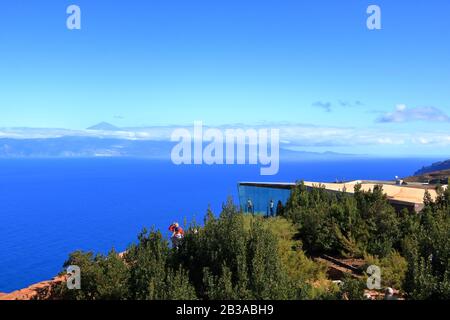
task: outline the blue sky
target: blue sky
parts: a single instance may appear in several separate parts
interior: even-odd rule
[[[363,140],[357,144],[339,143],[346,140],[337,133],[334,144],[302,143],[299,148],[323,151],[330,150],[361,153],[412,154],[428,153],[450,155],[450,2],[446,0],[414,1],[313,0],[259,0],[180,0],[104,1],[2,0],[0,7],[0,127],[49,127],[82,129],[101,121],[107,121],[119,126],[148,126],[192,124],[194,120],[201,120],[207,125],[285,123],[311,126],[317,130],[349,130]],[[382,30],[371,31],[366,28],[366,10],[369,4],[378,4],[382,11]],[[82,12],[82,29],[70,31],[66,27],[66,8],[73,3],[79,5]],[[379,142],[363,141],[368,132],[372,135],[383,134]]]

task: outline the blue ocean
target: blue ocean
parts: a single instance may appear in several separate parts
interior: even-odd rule
[[[123,251],[136,237],[143,227],[156,227],[167,233],[167,225],[176,220],[182,222],[194,219],[201,223],[209,204],[215,213],[219,212],[222,204],[230,195],[237,201],[237,182],[242,181],[290,182],[298,180],[333,181],[337,179],[393,179],[395,175],[406,176],[438,159],[363,159],[322,161],[308,161],[292,163],[281,163],[279,172],[276,176],[260,177],[259,166],[176,166],[171,163],[142,159],[100,158],[96,159],[40,159],[0,160],[0,292],[8,292],[51,278],[62,270],[62,265],[71,251],[80,250],[106,253],[113,247],[118,251]]]

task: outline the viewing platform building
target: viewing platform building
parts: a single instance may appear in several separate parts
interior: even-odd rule
[[[396,210],[400,211],[405,208],[413,212],[419,212],[424,208],[423,201],[426,190],[430,193],[433,200],[438,196],[433,185],[412,184],[410,185],[400,184],[396,181],[368,181],[358,180],[340,183],[304,182],[306,188],[312,188],[321,186],[330,192],[345,192],[350,194],[354,193],[355,184],[361,184],[361,189],[365,191],[373,190],[376,185],[383,185],[383,192],[387,195],[387,199]],[[279,200],[284,207],[289,198],[291,191],[296,185],[296,183],[290,182],[240,182],[238,185],[239,203],[243,212],[248,212],[248,201],[250,200],[253,207],[253,213],[266,215],[270,213],[270,202],[273,201],[275,205],[275,211]]]

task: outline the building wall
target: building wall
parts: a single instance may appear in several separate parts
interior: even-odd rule
[[[239,185],[238,187],[239,201],[242,212],[247,212],[247,202],[250,198],[254,207],[254,213],[266,215],[269,211],[269,206],[270,200],[274,200],[274,211],[276,212],[277,204],[279,200],[285,205],[291,193],[291,189],[263,187],[257,186]]]
[[[278,201],[281,200],[283,207],[290,196],[293,185],[286,184],[286,185],[277,184],[271,185],[266,184],[254,185],[249,183],[238,184],[238,190],[240,207],[243,212],[247,212],[247,202],[250,198],[254,207],[254,213],[257,214],[267,215],[269,212],[269,203],[272,198],[273,200],[275,213]],[[397,200],[390,198],[387,199],[397,212],[399,212],[405,208],[412,212],[420,212],[424,204]],[[328,192],[342,192],[340,191],[327,189]],[[313,187],[307,186],[307,190]]]

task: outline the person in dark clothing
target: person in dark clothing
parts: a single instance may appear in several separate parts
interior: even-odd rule
[[[278,216],[282,216],[283,214],[284,209],[281,200],[279,200],[277,204],[276,215]]]

